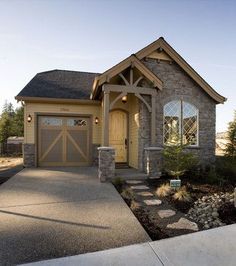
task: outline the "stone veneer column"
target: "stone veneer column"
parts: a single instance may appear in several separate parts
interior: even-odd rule
[[[99,147],[98,150],[98,176],[101,182],[105,182],[106,180],[114,178],[115,174],[115,149],[111,147]]]
[[[161,172],[162,164],[162,151],[163,149],[159,147],[148,147],[144,148],[144,163],[143,161],[144,169],[145,173],[146,173],[150,176],[160,176]]]
[[[23,161],[24,167],[28,168],[35,167],[36,167],[35,160],[36,159],[35,152],[35,144],[23,144]]]

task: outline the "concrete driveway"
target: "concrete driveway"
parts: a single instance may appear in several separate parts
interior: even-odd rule
[[[146,233],[115,189],[110,183],[100,183],[97,177],[97,168],[90,168],[81,167],[77,168],[25,169],[0,186],[0,265],[10,265],[79,254],[89,252],[149,241],[150,239]]]

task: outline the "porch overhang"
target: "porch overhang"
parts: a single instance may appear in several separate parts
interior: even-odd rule
[[[127,58],[118,64],[108,70],[99,76],[96,77],[93,84],[93,89],[91,94],[90,99],[94,100],[98,99],[100,94],[102,91],[102,85],[110,82],[110,80],[114,77],[118,75],[121,75],[122,71],[130,67],[133,68],[131,69],[136,68],[141,72],[143,76],[147,79],[153,84],[153,88],[157,88],[161,90],[163,86],[163,82],[151,71],[134,55],[131,55],[131,56]],[[137,86],[142,77],[134,82],[136,83],[131,83],[136,86]]]

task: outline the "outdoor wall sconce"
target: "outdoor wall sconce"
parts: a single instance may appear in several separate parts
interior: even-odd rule
[[[95,117],[95,124],[98,124],[99,122],[99,118],[97,117]]]
[[[127,95],[126,95],[122,97],[122,102],[125,104],[127,101]]]
[[[27,122],[29,122],[29,124],[32,120],[32,116],[29,114],[27,118]]]

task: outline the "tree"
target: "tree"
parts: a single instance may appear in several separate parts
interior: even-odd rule
[[[13,121],[15,114],[13,107],[14,106],[10,103],[9,103],[6,101],[3,107],[3,109],[0,120],[0,143],[5,143],[7,142],[7,138],[12,135]]]
[[[177,144],[176,145],[166,146],[163,151],[164,166],[164,170],[170,175],[177,179],[179,179],[183,174],[197,163],[197,159],[195,155],[191,152],[186,151],[185,149],[187,145]]]
[[[12,120],[8,114],[9,113],[4,113],[1,115],[0,124],[0,143],[6,143],[7,141],[7,139],[10,135],[11,137],[11,127],[12,129],[11,120]]]
[[[23,136],[24,130],[24,111],[23,107],[16,108],[15,111],[12,104],[6,101],[3,107],[2,112],[0,119],[0,143],[5,143],[7,142],[7,138],[11,136]]]
[[[12,130],[12,135],[19,136],[23,136],[24,134],[24,108],[22,107],[20,107],[15,109],[15,113],[13,121]]]
[[[227,143],[225,151],[226,155],[234,160],[236,160],[236,109],[234,112],[234,117],[233,121],[229,123],[227,135],[227,139],[229,142]]]

